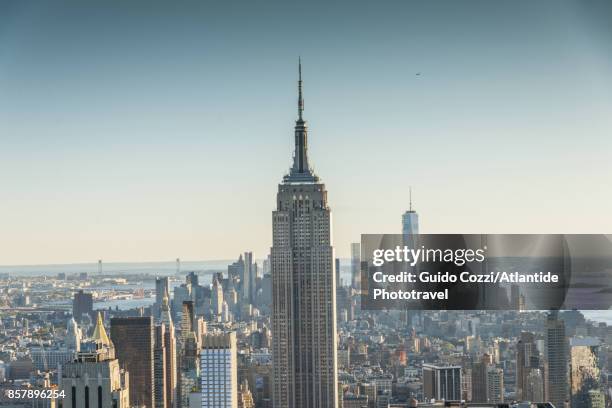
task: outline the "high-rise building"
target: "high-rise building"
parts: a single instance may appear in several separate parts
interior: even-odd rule
[[[259,266],[257,262],[254,262],[251,274],[250,275],[250,285],[249,283],[250,289],[250,296],[251,302],[252,304],[256,304],[258,288],[258,279],[260,279],[259,272]]]
[[[77,352],[80,350],[80,343],[82,339],[82,332],[75,320],[73,316],[68,322],[67,325],[66,339],[65,341],[67,349]]]
[[[244,261],[241,253],[238,260],[229,265],[228,266],[228,276],[230,279],[238,277],[237,278],[243,279],[244,273]]]
[[[226,301],[224,301],[222,307],[221,321],[224,322],[231,322],[233,319],[232,315],[230,311],[230,307]]]
[[[360,280],[361,274],[360,276],[361,250],[361,243],[351,243],[351,287],[356,290],[360,290]]]
[[[520,310],[520,287],[516,284],[512,284],[510,287],[510,305],[513,310]]]
[[[155,408],[154,356],[155,338],[155,331],[152,317],[129,317],[125,318],[111,318],[111,339],[115,346],[116,355],[122,368],[126,369],[130,374],[130,400],[132,404],[149,408]]]
[[[224,334],[207,334],[202,337],[202,344],[200,352],[200,363],[202,408],[238,408],[238,386],[236,337],[234,332]]]
[[[546,377],[547,383],[548,400],[557,407],[563,407],[568,398],[568,367],[567,348],[568,348],[564,322],[558,318],[558,311],[551,311],[547,317],[546,328],[546,347],[548,372]]]
[[[489,402],[489,395],[488,372],[490,368],[489,362],[484,359],[481,360],[472,364],[471,372],[472,378],[472,402],[483,403]]]
[[[153,316],[157,319],[161,311],[162,304],[164,295],[170,293],[169,281],[168,277],[161,277],[156,279],[155,283],[156,293],[155,292],[156,298],[155,302],[153,306]]]
[[[262,269],[262,276],[266,276],[265,275],[270,273],[270,267],[271,269],[270,262],[270,254],[268,254],[266,258],[266,259],[263,260]]]
[[[242,300],[246,303],[253,303],[252,290],[255,285],[255,273],[253,261],[253,256],[252,252],[244,252],[244,266],[242,280]]]
[[[183,302],[181,322],[180,352],[178,360],[177,393],[177,407],[182,408],[189,407],[189,400],[194,388],[199,388],[198,379],[200,374],[199,372],[198,355],[200,345],[198,335],[200,325],[195,318],[193,306],[193,302],[189,301]]]
[[[90,317],[92,323],[95,319],[93,311],[93,298],[91,293],[86,293],[82,291],[84,290],[80,290],[74,294],[73,303],[73,316],[76,321],[80,322],[85,314]]]
[[[419,234],[419,223],[417,211],[413,210],[412,203],[412,192],[410,188],[410,197],[409,208],[402,216],[402,233],[404,240],[404,245],[408,246],[411,248],[416,248],[417,244],[415,241],[415,237]]]
[[[473,397],[472,396],[472,367],[465,367],[462,372],[462,400],[468,401],[472,401]]]
[[[320,407],[333,408],[338,406],[338,398],[336,356],[336,310],[334,264],[334,252],[331,243],[331,212],[327,202],[327,192],[324,185],[310,167],[308,160],[307,127],[303,117],[303,105],[301,71],[300,63],[298,87],[298,117],[295,127],[295,149],[292,167],[278,187],[277,207],[273,214],[273,244],[271,250],[272,282],[273,290],[272,325],[273,351],[273,399],[275,408],[303,408]]]
[[[166,397],[166,408],[174,408],[176,399],[177,375],[177,365],[176,342],[174,326],[170,310],[168,294],[167,291],[162,300],[161,312],[159,321],[163,325],[165,330],[163,337],[165,356],[165,363],[166,367],[165,378],[165,385],[166,389],[165,393]]]
[[[215,276],[212,283],[211,300],[211,311],[213,319],[219,321],[221,320],[222,311],[223,309],[224,297],[222,285]]]
[[[180,330],[181,332],[181,342],[185,342],[184,341],[186,337],[189,332],[194,331],[194,320],[195,322],[194,306],[192,301],[184,301],[182,305],[181,322]]]
[[[164,335],[166,330],[163,323],[155,326],[155,337],[154,360],[155,404],[156,408],[167,408],[166,381],[167,364],[166,357],[166,353],[164,341]]]
[[[252,393],[249,388],[248,381],[244,380],[239,384],[238,397],[238,408],[255,408],[255,403],[253,398]]]
[[[199,345],[194,332],[190,332],[187,337],[184,346],[181,350],[180,357],[177,392],[177,406],[180,408],[188,408],[191,393],[195,390],[199,390],[200,384],[199,385],[200,372],[198,360],[199,352]]]
[[[60,386],[65,395],[62,407],[67,408],[130,408],[129,381],[128,373],[120,367],[119,361],[115,357],[115,350],[113,344],[108,337],[100,315],[98,315],[95,329],[91,340],[84,342],[75,360],[62,365],[62,376]]]
[[[186,301],[193,301],[195,294],[192,290],[191,284],[185,283],[174,287],[174,295],[172,301],[173,307],[172,305],[173,316],[179,316],[183,309],[183,303]]]
[[[190,271],[186,277],[186,283],[191,284],[192,287],[196,287],[199,286],[199,278],[197,274],[193,271]]]
[[[335,267],[334,267],[336,279],[336,288],[337,290],[340,289],[341,285],[341,280],[340,271],[341,273],[340,266],[340,258],[335,258]]]
[[[196,320],[194,324],[194,332],[196,333],[196,337],[200,340],[201,336],[207,333],[207,328],[208,326],[206,321],[203,317],[199,316]]]
[[[259,297],[259,302],[258,307],[262,312],[266,314],[270,314],[271,310],[272,300],[272,279],[271,274],[267,274],[262,277],[261,284],[261,291]]]
[[[543,379],[544,365],[538,349],[536,339],[533,333],[523,331],[517,344],[516,359],[516,395],[517,399],[527,401],[544,401],[544,396],[543,392],[544,388]]]
[[[537,353],[534,334],[529,332],[521,332],[520,338],[517,344],[516,351],[516,396],[518,400],[525,400],[524,393],[525,382],[528,374],[528,368],[530,367],[531,357],[534,352]]]
[[[499,368],[490,367],[487,373],[487,385],[488,389],[487,391],[488,403],[494,403],[496,404],[504,402],[504,385],[503,370]]]
[[[433,399],[438,400],[453,401],[457,401],[461,400],[462,392],[461,366],[439,366],[428,364],[423,364],[422,368],[423,372],[423,394],[426,401]]]
[[[525,400],[532,401],[545,401],[545,376],[543,368],[530,368],[526,380],[525,384],[524,391]]]
[[[590,405],[592,397],[589,393],[591,391],[599,391],[601,387],[600,377],[599,356],[599,348],[600,344],[597,338],[588,337],[586,338],[572,338],[570,341],[570,378],[571,404],[572,408],[591,408]]]

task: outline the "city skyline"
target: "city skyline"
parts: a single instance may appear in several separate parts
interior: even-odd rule
[[[162,1],[24,3],[10,0],[0,5],[0,239],[0,405],[12,408],[584,408],[612,408],[612,319],[609,278],[612,267],[608,216],[612,193],[603,188],[612,174],[612,96],[604,90],[612,88],[612,3],[600,0],[590,2],[463,0],[314,3],[244,2],[239,5],[193,0],[171,5]]]
[[[171,12],[157,2],[144,12],[136,6],[82,6],[69,2],[46,5],[2,3],[0,17],[6,47],[0,52],[0,139],[0,183],[1,265],[57,264],[104,261],[157,261],[173,259],[231,259],[245,249],[264,259],[271,244],[270,212],[279,175],[288,170],[292,139],[288,128],[294,104],[295,62],[301,54],[309,86],[304,108],[313,124],[310,143],[317,171],[324,174],[334,205],[334,246],[342,258],[349,258],[350,244],[359,240],[359,234],[400,232],[402,215],[408,208],[411,185],[423,233],[595,233],[612,229],[609,216],[610,193],[600,188],[612,171],[609,117],[612,99],[604,90],[611,88],[612,56],[608,47],[612,33],[604,18],[611,11],[608,3],[515,2],[508,4],[468,1],[444,7],[406,2],[378,8],[356,1],[348,12],[339,5],[246,7],[234,12],[224,6],[187,3]],[[293,14],[313,21],[318,30],[293,30]],[[373,200],[358,200],[366,188]],[[243,191],[244,200],[237,200],[234,191]]]

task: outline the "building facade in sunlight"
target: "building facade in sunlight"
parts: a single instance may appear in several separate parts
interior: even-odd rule
[[[273,353],[273,399],[275,408],[337,408],[336,333],[336,303],[335,294],[334,253],[331,241],[331,212],[327,202],[327,191],[309,165],[308,159],[307,128],[302,116],[303,108],[301,70],[300,66],[298,108],[298,119],[295,126],[295,149],[292,167],[279,186],[277,196],[277,208],[273,213],[273,245],[271,251],[271,267],[273,291],[272,323]]]

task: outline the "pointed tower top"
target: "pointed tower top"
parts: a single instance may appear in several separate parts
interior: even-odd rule
[[[303,97],[301,57],[298,60],[298,118],[295,127],[295,148],[293,158],[293,164],[288,175],[283,178],[283,182],[298,183],[307,183],[318,182],[318,178],[309,165],[308,158],[308,153],[307,128],[306,123],[303,118],[304,102]]]
[[[162,310],[164,311],[168,311],[169,309],[169,298],[168,293],[166,289],[164,289],[164,292],[162,300]]]
[[[108,337],[105,329],[103,324],[102,317],[100,312],[98,312],[96,324],[94,331],[92,336],[93,340],[97,341],[105,345],[110,346],[111,343]]]
[[[162,304],[160,312],[159,320],[165,325],[167,329],[173,330],[173,325],[169,301],[169,296],[167,290],[164,290],[164,294],[162,300]]]
[[[412,211],[412,189],[410,185],[409,190],[409,211]]]
[[[303,119],[303,115],[304,105],[302,89],[302,78],[301,61],[301,57],[299,57],[298,62],[298,114],[298,118],[301,122]]]

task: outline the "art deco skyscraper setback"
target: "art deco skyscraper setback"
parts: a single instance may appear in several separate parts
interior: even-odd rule
[[[309,166],[307,150],[307,128],[303,116],[301,64],[299,74],[298,118],[295,127],[295,149],[292,167],[279,186],[277,196],[277,209],[273,213],[273,245],[271,249],[271,266],[273,294],[272,323],[274,384],[273,389],[274,408],[337,408],[335,277],[333,269],[334,254],[331,244],[331,213],[327,203],[327,193],[324,185]]]
[[[83,407],[100,408],[131,408],[129,393],[129,373],[121,368],[119,362],[116,358],[114,345],[108,337],[99,313],[96,324],[91,338],[81,344],[81,348],[73,361],[64,363],[61,371],[60,386],[66,397],[60,403],[63,408],[79,408]],[[33,406],[56,406],[54,405],[45,405],[43,400],[33,400]]]

